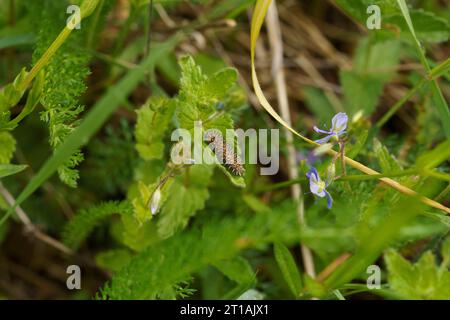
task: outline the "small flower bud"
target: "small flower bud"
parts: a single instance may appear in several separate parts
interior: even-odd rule
[[[151,200],[150,209],[152,216],[156,214],[158,211],[161,198],[161,192],[160,188],[157,188],[155,191]]]
[[[334,179],[336,175],[336,167],[334,162],[332,162],[327,168],[327,175],[326,182],[327,180],[327,185],[331,184],[331,183]]]

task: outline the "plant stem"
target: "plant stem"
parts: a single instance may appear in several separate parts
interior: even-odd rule
[[[427,82],[427,78],[423,78],[412,88],[399,100],[383,115],[383,117],[378,120],[375,125],[374,128],[377,132],[401,107]]]
[[[277,9],[275,1],[270,4],[267,16],[267,25],[270,45],[273,53],[272,67],[272,71],[275,81],[277,91],[277,95],[281,114],[288,124],[291,125],[290,115],[285,78],[283,68],[283,46]],[[285,130],[288,150],[289,178],[294,179],[298,179],[298,171],[296,159],[296,153],[293,141],[293,134],[289,130]],[[297,215],[300,228],[305,225],[303,196],[300,183],[291,185],[291,193],[293,198],[297,205]],[[306,273],[314,279],[315,273],[314,263],[311,251],[304,244],[300,244],[303,261]]]
[[[61,46],[68,37],[71,34],[72,30],[66,27],[65,27],[51,45],[41,57],[38,61],[33,67],[19,87],[19,91],[25,91],[32,81],[43,67],[48,63],[51,58],[55,53]]]

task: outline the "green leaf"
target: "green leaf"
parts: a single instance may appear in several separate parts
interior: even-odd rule
[[[180,83],[180,91],[179,98],[184,101],[195,101],[197,107],[200,106],[209,110],[213,110],[212,105],[224,98],[226,93],[235,83],[237,79],[237,73],[235,69],[227,68],[217,72],[209,78],[204,74],[199,66],[195,64],[194,59],[190,56],[186,56],[180,59],[180,65],[182,72],[182,77]]]
[[[390,154],[387,148],[381,144],[381,143],[378,139],[374,139],[374,151],[378,161],[381,168],[381,172],[385,173],[388,172],[398,172],[402,171],[402,167],[394,156]]]
[[[86,90],[85,81],[90,72],[88,65],[90,57],[87,53],[78,51],[68,45],[68,41],[60,46],[43,68],[45,74],[42,92],[39,97],[44,110],[40,113],[42,121],[47,124],[49,132],[49,143],[53,150],[62,144],[68,135],[73,132],[79,123],[77,118],[84,110],[84,106],[80,104],[79,99]],[[34,53],[34,63],[37,64],[39,60],[47,51],[52,42],[58,35],[61,29],[61,22],[66,20],[65,13],[66,7],[63,2],[43,1],[40,9],[36,16],[36,21],[40,30],[37,38],[36,49]],[[60,180],[69,186],[76,187],[79,176],[77,167],[84,159],[80,150],[75,150],[71,156],[57,169]],[[80,46],[84,42],[85,28],[77,32],[73,32],[70,39],[72,46]],[[95,3],[99,0],[82,2],[84,6],[88,3]]]
[[[450,156],[450,138],[441,143],[432,150],[424,153],[419,157],[416,162],[416,166],[421,169],[433,169],[440,165],[443,162],[447,160]]]
[[[249,289],[237,298],[237,300],[263,300],[264,298],[264,294],[254,289]]]
[[[20,85],[26,77],[27,77],[28,73],[24,67],[16,77],[13,82],[9,84],[2,88],[0,92],[0,114],[6,112],[13,107],[19,102],[23,95],[25,91],[20,89]]]
[[[106,202],[102,204],[82,210],[74,216],[74,218],[67,223],[63,230],[62,234],[63,242],[72,249],[78,249],[94,228],[100,224],[105,218],[115,214],[128,215],[132,215],[132,206],[127,202],[118,202],[112,201],[110,202]]]
[[[355,115],[358,111],[362,110],[366,116],[371,114],[375,109],[378,103],[378,100],[382,92],[383,85],[376,77],[368,75],[356,73],[357,72],[344,70],[340,72],[340,77],[345,99],[345,110],[351,115]]]
[[[300,296],[302,289],[302,282],[300,274],[294,259],[286,246],[281,243],[274,243],[274,250],[275,258],[279,267],[282,272],[283,276],[291,291],[293,295],[297,298]]]
[[[450,37],[450,23],[446,20],[435,15],[434,13],[425,11],[420,9],[415,11],[414,9],[409,11],[412,23],[414,24],[415,36],[419,41],[433,43],[447,42]],[[409,35],[409,30],[410,26],[400,14],[389,16],[385,18],[385,23],[395,24],[402,32],[402,36]]]
[[[138,222],[142,224],[150,220],[159,212],[169,196],[173,182],[170,178],[163,186],[159,188],[160,198],[156,207],[156,211],[152,213],[151,208],[153,201],[154,196],[157,191],[158,183],[154,183],[150,185],[146,185],[143,181],[139,181],[138,184],[139,193],[137,197],[134,198],[132,202],[134,210],[134,215]]]
[[[411,299],[450,299],[450,273],[446,268],[441,270],[436,266],[435,257],[430,250],[426,252],[421,256],[418,262],[413,265],[396,252],[390,249],[385,255],[385,259],[388,271],[388,282],[392,289],[405,296]]]
[[[10,130],[14,129],[20,121],[33,112],[34,108],[36,107],[40,100],[43,90],[44,83],[45,79],[45,74],[42,70],[36,77],[35,82],[34,80],[33,86],[28,95],[25,107],[22,110],[19,115],[7,124],[7,128]]]
[[[168,128],[175,110],[175,104],[165,98],[159,97],[158,98],[152,99],[145,105],[137,111],[137,122],[135,130],[136,144],[136,148],[140,156],[145,160],[158,159],[162,159],[165,144],[163,142],[163,138]]]
[[[336,3],[347,12],[361,23],[365,25],[365,21],[370,15],[366,13],[368,6],[373,5],[377,5],[381,8],[382,19],[385,15],[392,14],[398,12],[398,9],[396,5],[395,0],[336,0]]]
[[[24,170],[29,166],[25,165],[4,164],[0,164],[0,178],[6,177],[20,172]]]
[[[207,165],[194,165],[180,177],[175,178],[175,180],[167,191],[168,195],[167,199],[161,210],[157,224],[159,233],[161,237],[165,238],[170,236],[178,230],[184,228],[187,224],[189,220],[198,210],[203,209],[206,201],[210,197],[207,186],[212,174],[212,167]]]
[[[235,175],[230,172],[229,169],[227,169],[225,165],[219,163],[218,160],[210,148],[205,148],[203,154],[205,163],[207,160],[208,162],[206,163],[212,163],[214,162],[217,167],[225,174],[232,183],[234,185],[241,188],[245,188],[245,186],[246,186],[244,177]]]
[[[330,114],[334,114],[335,112],[332,105],[327,98],[323,90],[312,87],[304,86],[303,91],[306,105],[311,112],[313,112],[316,118],[317,123],[321,124],[326,122],[330,119]]]
[[[104,269],[114,272],[118,271],[127,264],[129,263],[133,256],[129,250],[123,249],[112,249],[114,250],[109,250],[101,252],[95,256],[95,260],[98,266]]]
[[[205,90],[213,99],[213,97],[218,100],[224,97],[226,92],[236,83],[238,74],[236,70],[232,68],[226,68],[216,73],[211,77],[210,77],[205,86]]]
[[[256,276],[251,266],[247,260],[240,256],[238,256],[235,258],[230,260],[226,260],[215,263],[214,265],[216,268],[230,279],[236,282],[236,283],[248,286],[252,286],[255,284]]]
[[[367,9],[369,5],[379,5],[381,12],[382,30],[389,30],[388,25],[395,25],[401,32],[401,40],[404,35],[409,35],[409,21],[407,24],[402,16],[402,13],[395,0],[336,0],[337,4],[362,24],[365,26],[368,18]],[[446,19],[437,16],[432,12],[427,11],[420,9],[409,9],[411,20],[414,24],[415,34],[418,40],[426,42],[438,43],[447,41],[450,36],[450,27],[449,23]],[[404,8],[407,8],[406,3]]]
[[[16,144],[16,142],[13,136],[8,132],[4,131],[0,131],[0,164],[8,164],[11,160],[15,150]]]
[[[364,38],[359,44],[354,59],[354,70],[344,70],[340,72],[340,78],[343,89],[346,109],[350,114],[354,114],[360,110],[364,111],[364,115],[371,115],[374,111],[380,97],[382,93],[384,84],[390,80],[395,73],[395,68],[398,63],[400,55],[400,44],[396,41],[391,40],[379,41],[374,37]]]
[[[447,268],[450,263],[450,236],[447,236],[443,243],[442,242],[441,250],[441,254],[443,259],[442,266]]]

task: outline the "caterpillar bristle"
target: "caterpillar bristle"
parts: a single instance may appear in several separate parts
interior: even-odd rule
[[[223,136],[219,130],[208,130],[205,134],[205,140],[209,143],[213,150],[217,158],[234,174],[239,176],[243,176],[245,172],[245,168],[241,163],[239,156],[235,153],[232,147],[228,143],[224,142]]]

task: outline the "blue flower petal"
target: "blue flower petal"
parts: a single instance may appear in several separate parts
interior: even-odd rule
[[[327,135],[327,136],[321,139],[317,140],[314,141],[319,144],[323,144],[329,141],[332,136],[333,135]]]
[[[316,132],[321,133],[328,134],[332,134],[332,131],[328,131],[317,128],[319,127],[314,126],[313,128]]]
[[[348,116],[344,113],[340,112],[334,116],[332,120],[332,126],[331,131],[333,132],[338,133],[346,129],[348,120]]]

